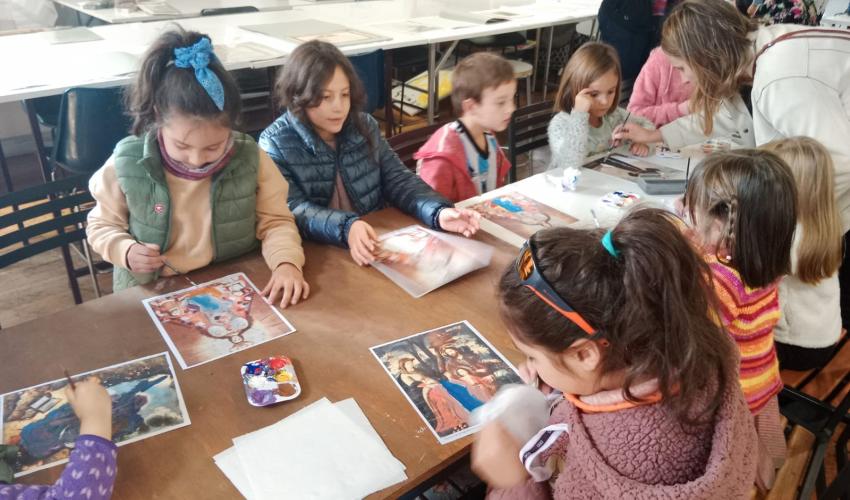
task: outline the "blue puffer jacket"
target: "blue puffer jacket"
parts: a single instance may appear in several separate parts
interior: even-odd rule
[[[337,136],[337,151],[326,144],[313,130],[287,111],[261,133],[259,144],[276,163],[289,183],[288,203],[302,235],[306,239],[346,247],[349,228],[360,216],[391,205],[418,219],[431,228],[439,229],[437,217],[440,210],[453,205],[433,190],[417,176],[407,169],[380,134],[378,123],[369,115],[363,114],[375,146],[371,152],[366,140],[349,121]],[[351,202],[357,213],[335,210],[327,208],[334,192],[336,172],[339,171]]]

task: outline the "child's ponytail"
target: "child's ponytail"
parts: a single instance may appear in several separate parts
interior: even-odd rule
[[[710,270],[682,233],[673,215],[665,211],[653,209],[641,209],[627,216],[612,231],[612,242],[619,252],[623,273],[622,283],[624,298],[620,312],[613,319],[612,332],[616,340],[611,342],[612,358],[622,360],[626,372],[625,387],[631,387],[648,374],[657,377],[663,398],[668,400],[683,420],[698,420],[701,415],[712,415],[720,403],[723,393],[735,373],[736,349],[728,336],[710,315],[716,308],[713,290],[710,283]],[[710,397],[704,406],[700,405],[707,393]]]
[[[163,33],[146,52],[136,79],[130,87],[126,96],[126,107],[133,120],[131,131],[132,135],[141,135],[158,125],[172,112],[190,117],[216,121],[230,128],[237,128],[241,111],[241,99],[238,87],[233,79],[203,39],[209,40],[208,36],[195,32],[188,32],[177,26],[172,30]],[[208,58],[208,63],[200,65],[178,64],[176,51],[187,51],[200,52],[201,62]],[[207,80],[218,81],[221,85],[214,92],[209,89],[210,85]],[[206,72],[207,79],[198,76]]]
[[[606,342],[603,371],[624,370],[624,389],[627,399],[640,401],[629,392],[630,387],[649,378],[657,378],[663,400],[672,407],[682,422],[694,422],[713,415],[735,373],[736,350],[729,337],[710,315],[714,305],[709,269],[681,232],[671,214],[657,209],[640,209],[629,214],[611,231],[559,228],[540,231],[533,236],[540,271],[563,299],[597,330]],[[512,332],[525,342],[559,353],[587,334],[575,324],[549,306],[521,283],[512,265],[503,275],[499,288],[503,315]]]

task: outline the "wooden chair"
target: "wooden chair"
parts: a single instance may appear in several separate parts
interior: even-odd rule
[[[0,263],[0,269],[56,248],[61,249],[66,272],[75,303],[80,304],[82,299],[77,278],[89,272],[94,283],[96,294],[100,295],[84,228],[87,215],[94,201],[87,189],[88,175],[77,175],[0,196]],[[86,268],[78,269],[74,267],[69,248],[73,243],[81,243],[87,262]]]
[[[437,130],[445,124],[434,124],[411,131],[395,135],[388,139],[388,143],[408,169],[415,173],[417,160],[413,158],[414,155],[436,130]]]
[[[512,166],[509,176],[510,183],[516,181],[516,169],[518,156],[544,146],[548,145],[548,126],[554,113],[553,108],[553,101],[548,100],[517,109],[512,116],[508,131],[508,142],[509,156]]]

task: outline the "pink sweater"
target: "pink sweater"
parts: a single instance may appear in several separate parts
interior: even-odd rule
[[[660,48],[655,48],[650,54],[635,82],[627,109],[654,122],[656,127],[660,127],[684,115],[678,109],[679,105],[690,97],[693,86],[689,83],[683,83],[681,74],[673,68],[668,58]]]
[[[552,498],[557,499],[666,499],[679,498],[712,500],[746,498],[754,483],[758,452],[758,443],[752,418],[735,377],[730,373],[730,382],[722,404],[712,423],[698,426],[682,426],[666,406],[656,403],[611,412],[585,413],[566,400],[561,402],[553,412],[549,423],[567,423],[571,427],[547,453],[546,461],[556,457],[563,460],[562,471],[549,482],[536,483],[532,481],[511,489],[490,491],[489,499],[519,500]]]

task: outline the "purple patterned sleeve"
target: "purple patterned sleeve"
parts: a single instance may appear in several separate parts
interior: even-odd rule
[[[117,471],[117,449],[114,443],[101,437],[90,435],[81,435],[76,439],[75,447],[61,476],[54,485],[46,486],[17,484],[11,485],[0,485],[0,500],[58,500],[63,499],[106,500],[111,498]]]

